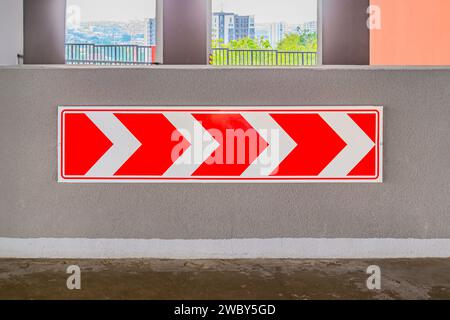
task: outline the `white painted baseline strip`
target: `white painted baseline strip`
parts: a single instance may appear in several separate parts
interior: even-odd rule
[[[181,259],[203,259],[270,258],[314,258],[318,259],[337,258],[445,258],[450,257],[450,239],[407,239],[373,238],[364,239],[358,238],[282,238],[260,239],[181,240],[141,239],[97,239],[75,238],[0,238],[0,258],[158,258]]]

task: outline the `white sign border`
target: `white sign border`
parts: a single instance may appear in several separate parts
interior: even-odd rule
[[[57,109],[57,130],[58,140],[57,153],[58,174],[57,183],[82,183],[86,184],[99,183],[117,183],[121,184],[138,183],[152,183],[156,184],[163,183],[250,183],[278,183],[276,184],[294,183],[383,183],[383,177],[383,106],[355,105],[341,105],[335,106],[321,105],[307,106],[309,105],[299,106],[226,106],[192,105],[156,106],[132,105],[59,105]],[[150,176],[147,178],[138,179],[131,177],[114,180],[101,178],[95,179],[72,178],[70,179],[64,178],[62,174],[62,160],[61,149],[63,137],[61,118],[62,112],[68,110],[75,111],[87,109],[93,110],[103,110],[101,109],[115,110],[130,113],[123,110],[127,108],[141,108],[145,111],[160,110],[172,111],[175,109],[198,109],[197,113],[210,113],[212,109],[225,113],[232,113],[238,110],[250,111],[255,110],[270,110],[276,112],[277,109],[283,110],[292,109],[292,111],[301,111],[301,109],[307,109],[313,113],[317,110],[323,111],[327,110],[331,111],[345,109],[354,109],[360,111],[377,111],[379,126],[379,131],[377,136],[378,144],[377,146],[379,155],[378,159],[378,174],[376,178],[368,180],[343,178],[325,179],[316,179],[296,177],[288,179],[289,177],[280,178],[258,179],[249,178],[243,179],[239,176],[227,177],[227,180],[221,179],[225,177],[209,177],[170,179],[165,179],[158,176]],[[201,109],[208,109],[202,112]],[[133,111],[137,113],[141,111]]]

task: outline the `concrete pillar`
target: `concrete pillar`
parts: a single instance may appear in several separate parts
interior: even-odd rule
[[[367,26],[369,0],[321,0],[322,22],[322,65],[369,65],[370,61],[370,32]]]
[[[22,0],[1,0],[0,3],[0,65],[16,65],[18,62],[18,55],[23,55],[23,5]]]
[[[208,57],[210,21],[210,0],[164,0],[163,9],[163,63],[168,65],[181,64],[198,64],[200,65],[208,63]]]
[[[24,64],[65,64],[65,29],[66,7],[66,0],[24,0]]]

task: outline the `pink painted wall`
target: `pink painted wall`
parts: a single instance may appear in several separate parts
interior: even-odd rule
[[[450,65],[450,0],[371,0],[371,4],[381,7],[381,30],[372,30],[370,35],[371,39],[370,58],[371,65]]]

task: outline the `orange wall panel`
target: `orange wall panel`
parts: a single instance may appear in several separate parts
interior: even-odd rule
[[[450,65],[450,0],[371,0],[371,5],[376,5],[380,7],[381,11],[381,30],[372,29],[370,35],[370,59],[371,65]]]

